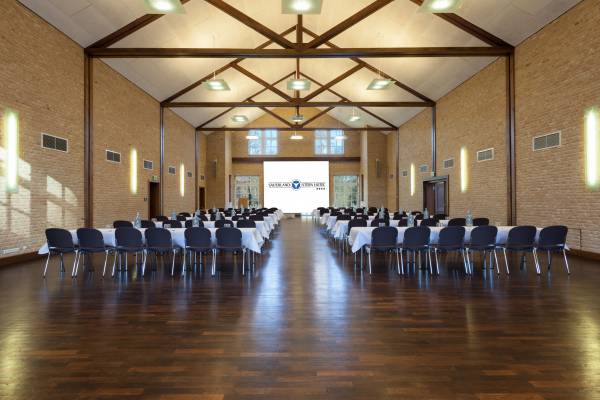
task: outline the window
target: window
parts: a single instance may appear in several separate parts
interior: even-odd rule
[[[47,134],[42,132],[42,147],[49,149],[57,150],[64,152],[68,152],[68,141],[65,139]]]
[[[334,207],[358,207],[358,176],[334,176]]]
[[[245,207],[259,207],[260,201],[259,195],[260,191],[259,186],[259,176],[235,176],[235,187],[234,194],[235,192],[234,204],[238,207],[244,206]]]
[[[344,130],[315,130],[315,154],[322,155],[344,155],[344,140],[339,138],[344,138]]]
[[[120,153],[109,150],[106,150],[106,160],[111,162],[120,163],[121,161],[121,155]]]
[[[248,139],[248,155],[276,155],[278,152],[278,130],[249,130],[249,136],[253,136],[257,139]]]

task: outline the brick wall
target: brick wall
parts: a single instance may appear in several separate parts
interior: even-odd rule
[[[386,157],[387,161],[386,170],[387,189],[386,206],[391,210],[396,210],[396,189],[398,180],[396,174],[397,141],[398,136],[398,132],[390,132],[387,136],[386,146],[387,152]]]
[[[421,174],[418,169],[422,165],[427,165],[429,171],[431,166],[431,125],[432,121],[431,110],[427,109],[422,112],[401,126],[399,130],[400,140],[399,158],[400,164],[399,191],[400,189],[400,208],[404,210],[421,210],[423,207],[423,195],[422,180],[430,177],[429,173]],[[411,196],[410,183],[410,178],[411,164],[414,164],[415,174],[415,193]],[[404,171],[408,172],[407,176],[403,176]]]
[[[506,64],[504,59],[500,59],[484,69],[438,101],[437,108],[437,176],[449,176],[449,215],[455,217],[464,217],[469,209],[475,217],[488,217],[491,222],[504,225],[507,221],[506,138]],[[461,192],[460,165],[460,151],[463,146],[466,150],[468,164],[467,172],[468,180],[466,193]],[[477,151],[494,148],[494,159],[490,161],[477,162]],[[443,161],[453,157],[456,163],[453,169],[443,169]],[[418,186],[417,190],[422,191],[422,186]]]
[[[600,107],[600,2],[593,0],[585,0],[519,46],[516,52],[516,86],[517,124],[516,160],[517,164],[517,213],[518,223],[539,225],[566,224],[570,227],[569,244],[576,249],[581,245],[585,251],[600,252],[600,194],[597,189],[588,189],[585,184],[584,143],[584,113],[590,106]],[[562,147],[532,152],[532,137],[562,130]]]
[[[4,173],[0,173],[0,257],[36,251],[45,239],[44,232],[47,227],[75,228],[83,223],[84,208],[83,177],[83,53],[78,45],[15,1],[1,0],[0,20],[0,171],[4,170],[3,160],[4,138],[2,115],[8,107],[19,113],[20,138],[19,155],[19,188],[17,193],[9,194],[5,191]],[[42,131],[68,140],[68,153],[40,148]],[[16,253],[3,254],[3,250],[19,248]]]

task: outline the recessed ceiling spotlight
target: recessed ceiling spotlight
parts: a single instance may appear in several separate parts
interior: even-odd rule
[[[371,82],[367,88],[367,90],[384,90],[389,89],[389,88],[393,81],[389,79],[380,78],[376,78]]]
[[[282,0],[282,14],[320,14],[322,7],[322,0]]]
[[[290,137],[291,140],[303,140],[303,136],[299,134],[296,132],[294,132]]]
[[[295,123],[302,123],[300,122],[304,121],[304,116],[300,114],[296,114],[292,116],[291,120]]]
[[[462,4],[463,0],[425,0],[422,4],[420,9],[426,12],[437,13],[449,13],[454,12],[458,10]]]
[[[304,91],[309,90],[311,86],[311,82],[307,79],[289,79],[287,83],[287,89],[289,90],[300,91]]]
[[[247,116],[243,115],[235,115],[231,118],[233,122],[240,123],[246,123],[249,121]]]
[[[221,79],[211,79],[204,82],[204,85],[207,90],[214,91],[228,91],[231,89],[230,88],[225,80]]]
[[[180,1],[181,0],[145,0],[146,6],[149,12],[149,13],[156,14],[181,13],[185,13],[185,10]]]

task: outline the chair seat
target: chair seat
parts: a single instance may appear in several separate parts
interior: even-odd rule
[[[76,248],[66,248],[53,247],[49,248],[50,253],[51,252],[68,253],[70,253],[75,252]]]
[[[189,250],[197,252],[208,252],[212,250],[212,247],[201,247],[191,246],[187,246],[186,245],[185,250]]]
[[[92,253],[102,253],[106,251],[112,249],[108,247],[103,247],[101,248],[79,248],[79,252]]]
[[[217,245],[216,248],[220,250],[239,251],[237,250],[241,251],[245,249],[244,248],[243,246],[231,246]]]
[[[397,246],[377,246],[370,245],[370,246],[366,247],[372,251],[381,251],[396,250]]]
[[[430,246],[439,251],[457,251],[462,250],[466,247],[458,245],[452,246],[445,246],[433,245],[435,246]]]
[[[174,250],[176,248],[170,247],[148,247],[147,250],[153,252],[170,252]]]
[[[399,247],[403,250],[420,251],[427,250],[431,249],[429,245],[425,246],[404,246],[402,245]]]
[[[467,248],[472,251],[482,251],[493,250],[497,248],[498,247],[494,244],[492,245],[475,245],[477,246],[466,245]]]
[[[539,246],[537,249],[540,251],[552,251],[561,252],[566,249],[564,245],[555,245],[553,246]]]
[[[504,246],[503,248],[509,251],[524,251],[529,252],[533,251],[534,247],[532,246]]]
[[[125,252],[142,252],[145,248],[142,246],[137,247],[123,246],[117,246],[116,245],[115,250]]]

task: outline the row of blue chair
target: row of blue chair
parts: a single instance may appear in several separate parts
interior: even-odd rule
[[[409,260],[413,254],[413,263],[417,256],[425,253],[429,266],[430,273],[433,274],[431,250],[435,251],[436,271],[439,275],[439,264],[438,253],[447,253],[456,252],[462,255],[465,273],[472,274],[473,270],[470,254],[477,252],[483,253],[483,259],[486,260],[488,254],[495,258],[497,274],[500,274],[497,250],[503,250],[506,269],[506,273],[510,275],[507,252],[532,253],[534,259],[537,275],[541,274],[538,251],[548,252],[548,269],[550,269],[552,253],[562,253],[566,270],[569,275],[570,271],[566,251],[566,240],[569,229],[565,226],[550,226],[541,230],[539,237],[536,242],[537,228],[533,226],[520,226],[512,228],[504,245],[498,246],[496,242],[498,228],[494,226],[480,226],[472,229],[469,243],[464,242],[465,228],[461,226],[450,226],[440,230],[439,241],[435,244],[430,244],[430,228],[425,226],[408,228],[404,233],[403,242],[398,244],[398,230],[394,227],[381,227],[373,230],[371,244],[366,247],[369,265],[369,274],[372,270],[371,252],[396,252],[398,274],[404,274],[404,264],[403,253],[406,252]]]
[[[216,251],[227,252],[241,252],[243,256],[242,267],[242,274],[245,274],[245,260],[247,251],[242,242],[242,234],[239,229],[231,227],[224,227],[216,230],[216,246],[212,246],[212,235],[210,230],[202,227],[194,227],[185,229],[185,247],[181,248],[173,244],[170,230],[162,228],[149,228],[144,231],[145,244],[140,230],[130,227],[120,227],[115,230],[115,246],[106,246],[101,231],[91,228],[81,228],[77,230],[78,246],[74,245],[72,235],[68,230],[57,228],[46,229],[46,235],[48,247],[48,255],[42,277],[46,276],[49,262],[52,255],[61,255],[61,270],[64,270],[64,254],[75,254],[71,275],[76,278],[78,271],[80,258],[83,254],[85,267],[85,256],[97,253],[105,253],[105,258],[102,276],[105,276],[109,254],[114,254],[112,276],[115,275],[117,256],[121,267],[123,255],[135,254],[137,260],[138,254],[142,253],[142,277],[145,273],[147,256],[149,253],[155,255],[155,265],[158,265],[158,255],[164,256],[168,254],[172,256],[171,275],[174,275],[176,255],[181,252],[183,257],[182,268],[182,275],[186,274],[186,256],[200,255],[201,259],[203,254],[212,253],[212,276],[216,274]]]
[[[244,219],[234,219],[230,220],[223,219],[215,221],[215,228],[230,227],[235,227],[234,222],[237,222],[237,228],[256,228],[256,223],[259,219],[248,220]],[[163,227],[167,228],[189,228],[193,227],[193,220],[186,220],[182,225],[182,221],[174,220],[164,220],[163,223]],[[113,228],[133,227],[133,223],[129,221],[119,220],[113,222]],[[153,221],[143,220],[141,222],[141,228],[152,228],[156,227]],[[199,227],[204,227],[204,220],[199,220]]]

